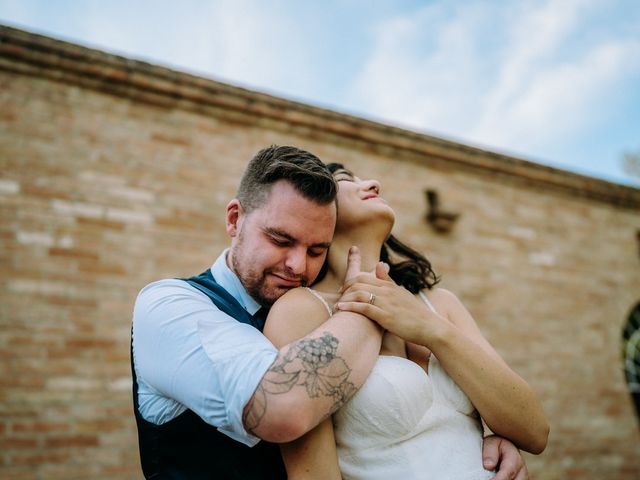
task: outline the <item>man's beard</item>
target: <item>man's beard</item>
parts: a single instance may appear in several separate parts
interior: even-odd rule
[[[254,270],[243,270],[237,256],[233,254],[232,262],[233,268],[241,283],[249,295],[263,307],[271,307],[279,297],[280,295],[276,297],[265,292],[265,281],[266,274],[253,271]]]
[[[282,295],[291,288],[283,287],[279,288],[275,287],[271,288],[267,287],[267,275],[273,272],[277,274],[278,272],[271,269],[259,272],[249,268],[244,269],[239,259],[242,255],[244,240],[241,231],[232,259],[232,267],[235,273],[248,294],[262,306],[270,308]],[[300,281],[300,286],[305,286],[309,283],[304,276],[282,273],[288,278],[298,278]]]

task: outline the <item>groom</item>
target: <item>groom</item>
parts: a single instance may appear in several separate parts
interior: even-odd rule
[[[315,332],[278,350],[261,334],[267,309],[289,289],[311,284],[319,272],[332,239],[336,218],[336,183],[322,162],[311,153],[292,147],[271,146],[257,153],[244,172],[236,197],[226,207],[226,228],[232,243],[204,273],[188,279],[167,279],[149,284],[139,293],[134,310],[132,334],[132,365],[134,410],[137,421],[142,468],[146,478],[231,479],[283,479],[287,477],[276,444],[293,440],[307,432],[347,401],[364,382],[379,354],[381,330],[367,318],[354,313],[338,312]],[[493,436],[484,443],[485,468],[499,467],[497,478],[526,478],[526,469],[516,448],[505,440]],[[328,361],[334,364],[334,374],[315,388],[300,379],[318,377]],[[358,255],[350,255],[348,276],[359,273]]]

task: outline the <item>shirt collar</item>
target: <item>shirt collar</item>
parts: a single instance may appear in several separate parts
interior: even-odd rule
[[[225,249],[212,265],[211,270],[212,275],[216,282],[224,288],[227,292],[233,296],[250,315],[254,315],[262,306],[252,298],[247,292],[234,272],[227,265],[226,259],[229,249]]]

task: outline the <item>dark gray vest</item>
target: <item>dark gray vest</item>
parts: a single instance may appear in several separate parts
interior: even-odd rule
[[[133,382],[133,393],[134,411],[137,425],[142,468],[145,478],[159,479],[220,480],[271,480],[286,479],[286,472],[277,445],[262,441],[251,448],[219,432],[217,428],[205,422],[191,410],[187,410],[172,420],[162,425],[156,425],[147,421],[140,415],[137,395],[138,387],[132,357],[131,362]],[[218,308],[240,322],[249,324],[262,331],[263,322],[254,318],[225,290],[214,281],[209,269],[200,275],[184,280],[207,295]]]

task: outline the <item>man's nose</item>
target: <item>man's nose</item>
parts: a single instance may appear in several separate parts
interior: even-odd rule
[[[302,248],[294,248],[289,251],[285,264],[287,268],[292,274],[299,275],[303,275],[306,270],[306,261],[307,257],[306,253],[306,249]]]

